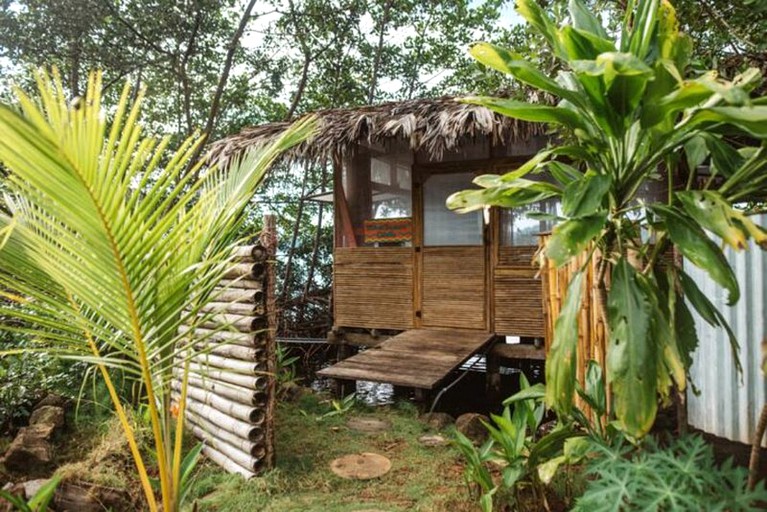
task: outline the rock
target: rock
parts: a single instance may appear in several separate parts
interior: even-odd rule
[[[487,438],[489,434],[485,426],[481,421],[489,422],[489,418],[484,415],[476,413],[467,413],[458,417],[455,425],[457,430],[460,432],[476,445],[482,444]]]
[[[14,440],[6,451],[3,463],[8,470],[12,471],[25,473],[39,470],[43,466],[48,465],[52,460],[52,446],[48,439],[50,434],[50,430],[41,426],[34,426],[21,428]]]
[[[51,393],[47,395],[42,399],[35,405],[34,409],[40,408],[44,406],[53,406],[58,407],[65,408],[70,404],[70,399],[66,397],[56,394]]]
[[[440,435],[425,435],[418,438],[419,443],[427,447],[432,447],[443,446],[448,443],[447,439]]]
[[[390,429],[391,425],[388,421],[371,417],[352,417],[347,422],[347,427],[358,432],[369,433],[378,433],[386,431]]]
[[[43,486],[49,482],[49,479],[37,479],[29,481],[23,483],[24,497],[25,495],[26,500],[30,500]]]
[[[30,426],[50,428],[51,435],[52,434],[63,427],[65,422],[65,410],[61,407],[49,405],[45,405],[37,408],[33,411],[29,421]]]
[[[132,510],[132,507],[128,508],[130,503],[130,497],[126,491],[94,485],[62,483],[57,489],[54,501],[55,509],[60,512],[101,512],[105,510]]]
[[[437,412],[435,413],[426,413],[420,416],[419,419],[422,423],[435,430],[441,431],[451,425],[455,422],[454,418],[450,415],[446,413]]]
[[[333,473],[345,479],[366,480],[376,478],[388,473],[391,468],[391,461],[384,456],[373,453],[362,453],[349,455],[333,460],[330,466]]]

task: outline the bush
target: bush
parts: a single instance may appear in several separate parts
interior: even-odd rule
[[[757,509],[759,502],[767,502],[767,492],[761,482],[752,492],[747,489],[748,472],[745,468],[733,466],[730,460],[719,466],[715,465],[713,450],[699,435],[688,435],[674,440],[664,447],[649,437],[638,449],[622,440],[610,445],[595,443],[597,456],[588,463],[588,475],[596,478],[590,480],[582,497],[577,500],[575,510],[592,512],[603,511],[662,510],[685,511],[745,511]]]
[[[68,362],[39,352],[28,352],[19,354],[10,354],[0,358],[0,432],[5,432],[24,423],[35,403],[47,393],[53,392],[71,397],[75,395],[83,377],[85,366],[81,363]],[[5,332],[0,332],[0,350],[9,351],[29,347],[29,342],[22,337]]]

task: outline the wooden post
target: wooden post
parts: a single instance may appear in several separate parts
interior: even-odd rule
[[[335,379],[335,393],[339,398],[343,398],[356,391],[356,380]],[[354,347],[346,343],[343,339],[341,342],[337,344],[336,357],[336,361],[340,362],[349,357],[355,352]]]
[[[497,352],[494,351],[495,341],[486,355],[486,392],[492,404],[498,401],[500,397],[501,385],[500,366],[500,358]]]
[[[265,412],[266,425],[265,432],[265,445],[266,450],[264,467],[270,469],[275,466],[275,445],[274,420],[276,401],[276,342],[277,320],[276,295],[276,263],[277,241],[276,216],[267,213],[264,217],[264,228],[260,238],[260,242],[267,252],[267,262],[264,281],[267,325],[264,350],[266,355],[268,382],[266,394],[267,398]]]

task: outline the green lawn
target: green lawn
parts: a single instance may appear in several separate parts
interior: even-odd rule
[[[295,403],[280,403],[276,423],[277,468],[247,482],[239,477],[226,474],[210,463],[205,462],[196,479],[188,504],[197,501],[199,510],[232,511],[320,511],[335,512],[370,511],[446,511],[455,512],[476,510],[476,503],[471,500],[463,480],[463,468],[459,454],[450,446],[428,448],[420,445],[417,439],[429,430],[418,421],[415,409],[408,404],[372,409],[358,406],[341,415],[321,417],[333,408],[315,395],[305,395]],[[382,478],[366,481],[349,481],[336,476],[329,469],[330,462],[339,456],[360,452],[374,452],[388,457],[392,463],[392,470]],[[372,416],[390,421],[391,429],[382,433],[368,434],[350,430],[345,424],[351,416]]]

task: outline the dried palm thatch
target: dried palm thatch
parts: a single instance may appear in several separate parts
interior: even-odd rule
[[[487,136],[494,145],[504,145],[545,134],[546,125],[515,120],[493,113],[485,107],[460,103],[452,96],[432,99],[417,99],[356,108],[343,108],[323,110],[315,113],[318,118],[318,129],[315,136],[285,153],[283,157],[289,160],[301,160],[322,161],[337,155],[344,155],[357,144],[382,145],[395,141],[406,142],[413,151],[424,151],[433,159],[439,159],[445,152],[457,148],[462,141]],[[247,128],[238,133],[211,144],[211,159],[224,163],[232,157],[251,147],[265,145],[281,134],[292,123],[288,122],[276,122]]]

